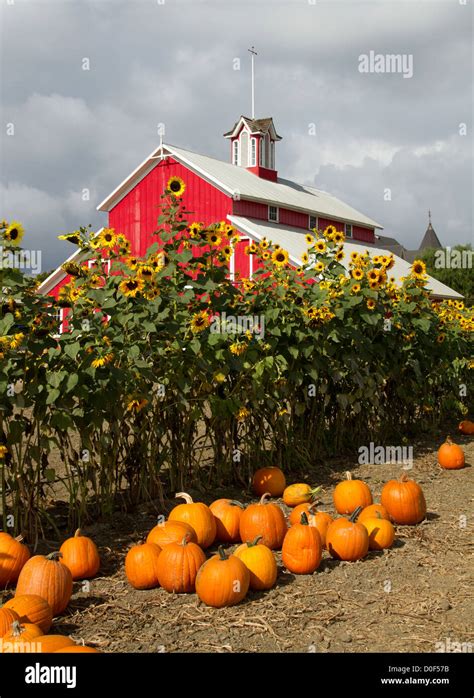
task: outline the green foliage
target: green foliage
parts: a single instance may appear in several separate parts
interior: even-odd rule
[[[424,251],[422,258],[426,263],[428,274],[440,281],[464,296],[466,304],[471,306],[474,305],[474,252],[471,245],[458,245],[448,250],[444,249],[442,250],[428,249]]]

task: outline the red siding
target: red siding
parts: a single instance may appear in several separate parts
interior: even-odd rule
[[[353,225],[353,239],[359,240],[370,243],[375,243],[375,238],[374,231],[373,229],[365,228],[359,226]]]
[[[294,227],[299,227],[307,229],[309,220],[308,214],[303,213],[296,211],[280,208],[279,211],[279,223],[283,225],[288,225]]]
[[[330,225],[334,225],[338,231],[344,232],[344,223],[336,220],[324,218],[318,216],[318,226],[319,230],[323,230]]]
[[[237,281],[242,278],[248,278],[249,274],[249,266],[250,262],[249,257],[244,251],[246,246],[250,244],[248,238],[244,238],[237,243],[234,253],[234,262],[235,280]]]
[[[243,200],[237,200],[233,202],[233,215],[264,220],[268,220],[268,206],[262,203]]]
[[[186,189],[182,198],[185,208],[191,213],[187,217],[190,222],[195,220],[207,224],[225,219],[232,210],[232,199],[180,164],[170,158],[161,162],[124,197],[109,213],[109,226],[115,229],[117,233],[123,233],[130,238],[133,253],[142,256],[154,241],[152,233],[157,227],[157,221],[160,211],[161,197],[170,176],[180,176],[186,184]]]

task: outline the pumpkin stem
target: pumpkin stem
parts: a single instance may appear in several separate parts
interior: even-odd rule
[[[21,636],[24,630],[19,620],[15,620],[12,624],[12,628],[11,632],[12,636],[17,637]]]
[[[350,522],[355,523],[356,520],[359,515],[363,509],[364,508],[360,506],[356,508],[352,514],[349,519]]]
[[[218,552],[220,560],[223,561],[227,560],[228,558],[223,546],[219,546],[218,548]]]
[[[446,438],[446,442],[445,443],[451,446],[453,442],[452,441],[450,436],[449,434]]]
[[[305,525],[305,526],[309,525],[308,516],[307,518],[306,512],[303,511],[301,515],[300,522],[301,525]]]
[[[16,536],[15,539],[17,542],[22,543],[24,541],[24,537],[20,534],[21,535]]]
[[[193,499],[192,498],[189,494],[183,492],[179,492],[175,494],[175,498],[181,498],[185,499],[186,503],[189,504],[193,503]]]
[[[188,533],[186,533],[181,542],[182,547],[183,546],[186,546],[188,543],[190,538],[190,534]]]
[[[400,482],[406,482],[408,481],[408,477],[406,473],[403,473],[400,479]]]
[[[79,529],[78,528],[75,532],[74,537],[80,537],[81,535],[81,530]]]
[[[265,504],[267,503],[266,499],[271,497],[271,493],[266,492],[266,493],[263,494],[259,502],[259,504]]]
[[[56,551],[51,553],[46,556],[46,559],[51,560],[57,561],[64,556],[63,555],[60,551]]]
[[[261,539],[262,539],[262,535],[258,535],[253,541],[247,541],[247,545],[248,547],[252,547],[256,546]]]
[[[345,474],[345,476],[347,480],[351,480],[353,479],[352,477],[352,473],[350,471],[346,471]]]
[[[240,502],[236,500],[229,500],[229,505],[237,506],[242,509],[244,509],[245,508],[243,504]]]

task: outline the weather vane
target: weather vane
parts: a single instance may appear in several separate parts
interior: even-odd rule
[[[255,90],[254,67],[254,57],[259,54],[256,53],[254,45],[248,51],[251,55],[251,68],[252,90],[252,111],[251,115],[252,119],[255,118]]]

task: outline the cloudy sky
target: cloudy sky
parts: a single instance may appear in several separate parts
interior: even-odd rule
[[[21,219],[28,230],[28,247],[43,250],[43,271],[54,266],[73,250],[55,236],[90,222],[95,228],[105,223],[105,215],[94,209],[158,144],[157,124],[165,123],[165,142],[228,160],[228,142],[222,136],[242,113],[250,113],[250,63],[247,47],[256,45],[256,117],[272,116],[282,140],[277,146],[277,165],[280,175],[329,191],[381,223],[385,234],[396,237],[409,248],[417,248],[427,224],[427,211],[431,207],[434,227],[444,245],[472,242],[472,0],[422,1],[250,0],[1,0],[1,100],[2,108],[0,217]],[[360,73],[360,57],[371,53],[400,54],[413,61],[413,73]],[[83,190],[90,190],[90,200],[84,200]]]

